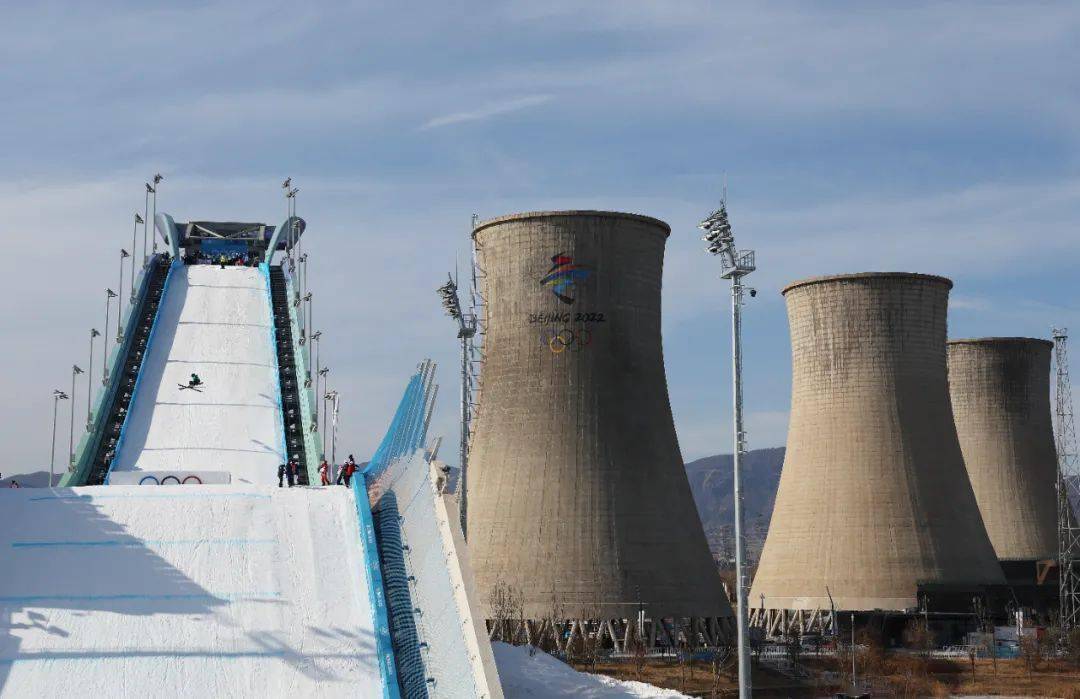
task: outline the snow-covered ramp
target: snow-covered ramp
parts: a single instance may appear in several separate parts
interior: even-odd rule
[[[276,481],[276,468],[284,459],[284,440],[273,326],[266,270],[252,267],[173,264],[113,466],[113,471],[230,471],[234,483],[271,483]],[[180,389],[197,373],[204,384],[199,390]]]
[[[355,503],[349,490],[226,486],[171,487],[116,486],[45,490],[0,490],[0,696],[115,697],[383,696],[365,562]]]

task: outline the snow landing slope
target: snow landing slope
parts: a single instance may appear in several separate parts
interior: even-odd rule
[[[285,489],[251,486],[115,486],[66,489],[0,490],[0,697],[171,697],[382,696],[361,540],[353,495],[346,489]]]
[[[258,268],[175,265],[171,271],[113,469],[119,471],[231,471],[233,483],[275,483],[277,466],[284,461],[284,435],[269,292],[265,273]],[[179,384],[187,385],[192,373],[198,373],[204,384],[202,391],[180,390]]]

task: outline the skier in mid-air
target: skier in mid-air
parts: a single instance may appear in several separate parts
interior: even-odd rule
[[[196,373],[192,373],[189,381],[188,388],[193,388],[203,385],[200,378]]]

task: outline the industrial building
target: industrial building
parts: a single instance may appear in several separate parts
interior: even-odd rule
[[[820,618],[835,611],[924,610],[937,613],[970,611],[973,596],[1005,582],[966,472],[950,406],[946,367],[947,304],[952,282],[942,277],[905,273],[864,273],[812,278],[794,282],[783,289],[790,325],[792,352],[792,403],[786,455],[770,527],[749,598],[754,622],[775,631],[777,620]]]
[[[688,617],[711,620],[709,630],[723,627],[732,613],[710,554],[684,470],[669,403],[661,342],[661,277],[669,225],[647,216],[601,211],[552,211],[509,215],[477,224],[473,231],[483,302],[483,362],[469,462],[467,526],[469,550],[481,592],[503,587],[521,594],[527,618],[628,619],[643,611],[649,618]]]
[[[1056,603],[1057,503],[1055,489],[1057,462],[1051,418],[1049,377],[1052,343],[1042,339],[1011,337],[952,340],[948,344],[948,378],[955,423],[966,466],[985,526],[1009,583],[1025,602],[1044,608],[1050,603]]]

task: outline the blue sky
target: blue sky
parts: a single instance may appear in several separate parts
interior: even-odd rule
[[[717,201],[726,172],[731,214],[740,245],[757,249],[759,269],[749,280],[760,292],[746,314],[747,404],[751,447],[784,444],[789,396],[789,343],[780,287],[795,278],[834,272],[897,270],[943,274],[954,280],[950,335],[1048,335],[1052,324],[1071,326],[1080,340],[1080,77],[1080,8],[1067,2],[750,3],[545,0],[531,3],[5,3],[0,79],[5,100],[0,142],[0,231],[9,262],[0,282],[4,318],[5,474],[47,467],[53,387],[69,388],[71,363],[85,363],[88,328],[103,323],[102,288],[117,284],[117,249],[130,245],[130,216],[143,205],[142,182],[156,171],[165,174],[158,209],[187,218],[279,221],[285,212],[278,183],[288,175],[301,187],[297,211],[308,220],[315,308],[335,386],[344,393],[342,449],[364,456],[374,448],[414,362],[428,355],[440,362],[443,385],[454,383],[454,335],[432,291],[457,257],[466,258],[469,216],[555,208],[619,209],[654,215],[672,224],[665,271],[664,341],[673,410],[686,459],[730,450],[727,293],[694,225]],[[445,397],[433,426],[436,434],[454,435],[455,406]]]

